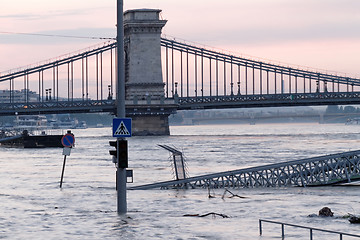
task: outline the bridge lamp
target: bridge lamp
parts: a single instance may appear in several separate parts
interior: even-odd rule
[[[49,99],[51,102],[51,90],[53,89],[49,88],[48,91],[49,89]]]

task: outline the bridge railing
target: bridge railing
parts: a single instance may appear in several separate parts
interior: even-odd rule
[[[244,95],[218,96],[190,97],[180,97],[176,99],[179,104],[179,109],[204,108],[212,108],[251,107],[249,106],[258,107],[264,107],[289,106],[318,105],[345,104],[360,104],[360,92],[330,92],[326,93],[308,93],[286,94],[266,94]]]
[[[333,184],[360,180],[360,151],[352,151],[348,152],[291,161],[241,169],[192,177],[175,181],[168,181],[132,187],[129,189],[136,190],[142,190],[156,188],[226,188],[226,187],[237,188],[270,187],[293,186],[310,186],[329,185]]]
[[[285,223],[276,221],[261,219],[259,219],[259,232],[261,237],[263,233],[263,222],[276,224],[281,225],[281,236],[283,240],[285,237],[285,226],[288,226],[297,228],[308,229],[309,231],[309,239],[312,240],[314,234],[312,233],[316,231],[320,232],[324,232],[328,233],[335,234],[339,235],[340,240],[344,239],[343,238],[343,236],[348,236],[353,237],[360,238],[360,235],[353,234],[336,231],[322,229],[318,228],[302,226],[301,225]]]

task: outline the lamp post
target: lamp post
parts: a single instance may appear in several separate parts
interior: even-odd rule
[[[53,89],[50,88],[48,89],[49,93],[49,101],[51,101],[51,90]]]
[[[117,93],[116,98],[117,106],[117,110],[116,114],[117,118],[125,118],[125,75],[124,52],[124,35],[123,12],[123,0],[117,0]],[[126,186],[126,168],[119,167],[119,158],[118,160],[117,169],[116,173],[117,195],[117,210],[118,214],[123,214],[127,212]],[[122,138],[118,138],[117,141],[122,140]]]
[[[108,85],[108,100],[112,100],[111,87],[111,85]]]

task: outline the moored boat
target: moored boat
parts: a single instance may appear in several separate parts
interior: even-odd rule
[[[17,116],[14,122],[14,126],[10,128],[5,128],[1,129],[0,134],[0,146],[16,147],[33,148],[58,147],[63,147],[61,141],[63,134],[54,134],[49,132],[47,126],[47,121],[45,116],[41,115],[36,115],[34,116]]]

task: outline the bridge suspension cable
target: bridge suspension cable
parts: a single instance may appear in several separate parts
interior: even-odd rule
[[[159,42],[162,47],[162,67],[165,95],[166,100],[176,99],[179,109],[251,107],[322,105],[341,104],[360,104],[360,79],[283,66],[218,52],[204,48],[163,38]],[[115,98],[114,89],[115,63],[116,57],[114,53],[116,46],[116,41],[108,41],[98,45],[73,53],[65,55],[37,64],[0,73],[0,88],[5,96],[0,102],[12,105],[5,107],[2,114],[8,114],[11,108],[15,111],[20,110],[30,102],[43,102],[66,101],[70,102],[87,101],[96,101],[96,104]],[[132,85],[130,73],[125,73],[128,84]],[[14,105],[19,102],[26,103],[18,108]],[[103,110],[108,111],[113,108],[106,106]],[[136,99],[127,99],[136,103]],[[129,67],[128,60],[124,63]]]
[[[198,96],[199,90],[204,97],[204,84],[206,83],[208,92],[207,96],[212,96],[214,87],[217,97],[219,94],[219,88],[220,72],[224,75],[222,76],[223,86],[221,89],[222,95],[248,94],[291,93],[298,93],[301,89],[304,93],[336,91],[336,86],[338,92],[344,91],[344,85],[347,92],[354,91],[354,86],[360,86],[360,79],[301,69],[292,67],[288,67],[260,61],[235,56],[184,43],[162,38],[161,45],[166,49],[165,54],[165,61],[166,67],[165,72],[166,80],[166,95],[169,97],[172,93],[176,91],[174,81],[174,71],[181,72],[181,76],[179,88],[180,90],[180,97]],[[204,65],[206,59],[209,63],[208,73],[204,73]],[[181,55],[177,59],[178,64],[174,68],[175,55],[174,51],[178,51],[177,55]],[[183,68],[183,55],[186,54],[186,69]],[[189,70],[188,66],[189,58],[195,69]],[[189,71],[192,73],[193,81],[189,84]],[[186,71],[186,79],[184,82],[183,71]],[[184,95],[184,92],[188,93],[190,89],[194,93]],[[200,61],[201,67],[199,72],[198,61]],[[171,67],[168,66],[168,61],[171,61]],[[197,83],[200,75],[201,83]],[[303,81],[303,86],[299,85],[301,80]],[[332,88],[328,88],[328,84],[332,84]],[[219,62],[224,66],[220,69]],[[215,84],[213,81],[213,75],[215,75]],[[171,53],[171,58],[167,57]],[[172,71],[171,75],[167,71]],[[234,72],[237,72],[237,80],[236,76]],[[230,88],[230,94],[227,93]]]

